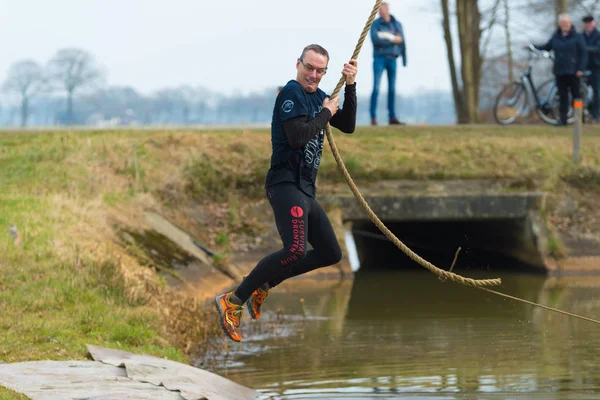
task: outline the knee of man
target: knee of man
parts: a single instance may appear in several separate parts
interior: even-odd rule
[[[333,264],[338,264],[342,259],[342,251],[340,247],[338,245],[336,249],[332,254]]]
[[[334,265],[339,263],[342,259],[342,251],[339,245],[336,246],[331,248],[327,253],[326,257],[326,261],[327,265]]]
[[[300,251],[296,251],[296,255],[297,255],[299,260],[301,260],[305,258],[307,254],[307,253],[306,249],[301,249]]]

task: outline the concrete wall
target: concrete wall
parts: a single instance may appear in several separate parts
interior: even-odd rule
[[[367,201],[375,213],[393,232],[398,231],[397,235],[429,247],[454,243],[453,251],[460,246],[464,248],[465,241],[461,236],[470,235],[468,245],[492,252],[501,253],[528,265],[531,270],[550,272],[557,267],[547,255],[547,237],[545,227],[539,212],[544,200],[543,192],[521,193],[428,194],[415,193],[395,195],[383,194],[366,196]],[[371,222],[368,216],[354,196],[340,195],[326,198],[325,202],[334,204],[343,211],[342,218],[348,229],[366,229],[375,234],[379,233]],[[357,239],[358,253],[365,253],[359,247],[370,242]],[[453,227],[455,232],[443,232],[446,226]]]

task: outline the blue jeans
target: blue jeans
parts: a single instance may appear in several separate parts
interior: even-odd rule
[[[370,110],[371,118],[376,118],[377,103],[379,92],[379,88],[384,69],[387,71],[388,83],[388,103],[389,119],[396,119],[395,108],[395,95],[396,73],[396,59],[383,56],[375,56],[373,64],[374,78],[374,83],[370,106]]]

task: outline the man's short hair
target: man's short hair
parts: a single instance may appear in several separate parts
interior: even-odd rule
[[[321,46],[316,44],[312,44],[307,46],[303,49],[301,57],[304,57],[307,52],[312,50],[318,54],[320,54],[326,56],[328,61],[330,60],[329,54],[327,50]]]
[[[582,18],[582,22],[587,23],[594,21],[594,17],[590,15],[586,16]]]

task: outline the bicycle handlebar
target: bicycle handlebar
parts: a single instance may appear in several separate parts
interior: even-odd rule
[[[543,58],[548,58],[554,60],[554,58],[551,54],[550,52],[543,50],[537,49],[533,44],[529,43],[528,46],[529,51],[538,56],[545,57]]]

